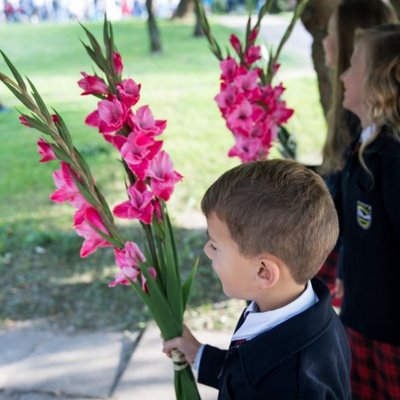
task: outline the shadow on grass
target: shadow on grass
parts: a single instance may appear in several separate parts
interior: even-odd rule
[[[78,254],[83,239],[71,232],[59,232],[47,230],[39,230],[28,220],[25,224],[9,225],[0,228],[0,312],[0,321],[20,321],[36,319],[43,319],[63,329],[78,330],[104,329],[117,330],[138,328],[150,318],[148,311],[131,288],[125,287],[108,288],[107,283],[112,280],[117,268],[114,263],[112,249],[100,249],[86,259],[81,259]],[[178,246],[183,278],[188,276],[195,257],[200,256],[200,264],[192,292],[189,307],[197,306],[226,300],[218,280],[202,250],[205,239],[205,231],[196,229],[185,229],[177,227],[175,231]],[[141,244],[140,230],[129,228],[126,232],[127,237]]]

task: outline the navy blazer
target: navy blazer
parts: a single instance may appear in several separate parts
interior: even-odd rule
[[[199,382],[219,389],[218,400],[290,400],[294,399],[315,400],[338,400],[351,399],[350,378],[350,352],[345,331],[338,317],[332,308],[330,294],[325,285],[317,279],[313,279],[312,284],[319,301],[310,308],[270,330],[257,336],[251,340],[225,351],[206,345],[201,359],[198,376]]]
[[[383,128],[379,135],[364,151],[364,160],[371,174],[365,171],[359,161],[355,142],[350,149],[350,155],[342,175],[342,195],[343,249],[341,256],[345,294],[340,316],[344,324],[368,338],[400,347],[400,315],[399,311],[400,299],[400,148],[400,142],[392,137],[388,128]]]

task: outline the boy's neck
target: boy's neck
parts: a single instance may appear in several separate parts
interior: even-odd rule
[[[260,311],[261,312],[270,311],[281,308],[289,304],[295,300],[302,295],[306,288],[306,284],[298,284],[294,282],[287,282],[283,283],[281,282],[272,288],[265,292],[256,299],[254,299]]]

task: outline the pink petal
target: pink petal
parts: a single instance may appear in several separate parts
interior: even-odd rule
[[[126,201],[126,202],[120,204],[114,207],[113,212],[113,213],[116,217],[123,218],[130,218],[130,214],[129,212],[131,208],[130,201]]]
[[[87,125],[99,128],[99,114],[97,110],[95,110],[86,117],[85,122]]]

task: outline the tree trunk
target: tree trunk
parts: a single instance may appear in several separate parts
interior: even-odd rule
[[[326,117],[330,106],[331,92],[330,71],[325,65],[325,56],[322,41],[326,34],[328,21],[332,13],[339,3],[339,0],[310,0],[305,9],[301,17],[304,26],[311,35],[313,39],[312,48],[312,57],[314,66],[317,76],[320,95],[320,102],[322,106],[325,117]]]
[[[400,19],[400,0],[390,0],[390,2],[397,15],[398,19]]]
[[[160,34],[156,21],[153,11],[153,0],[146,0],[146,6],[148,14],[148,28],[150,41],[151,51],[153,53],[161,53],[162,51],[162,47]]]
[[[193,35],[196,37],[203,37],[204,35],[204,33],[201,25],[199,13],[197,7],[194,8],[195,20],[195,25]]]
[[[177,18],[183,18],[190,14],[193,11],[194,7],[193,0],[180,0],[178,5],[172,17],[172,19]]]

